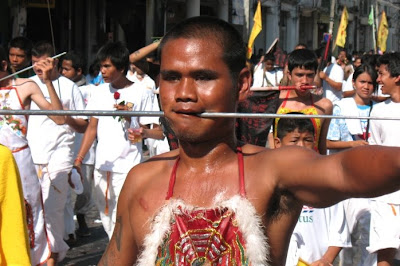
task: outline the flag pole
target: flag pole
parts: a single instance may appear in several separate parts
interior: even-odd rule
[[[372,21],[372,27],[373,37],[374,51],[375,55],[377,52],[376,38],[375,25],[375,21]],[[374,12],[374,8],[372,3],[371,6],[371,12]]]
[[[335,4],[336,0],[331,0],[330,13],[330,15],[329,30],[328,32],[332,37],[333,33],[334,18]],[[332,52],[333,52],[336,46],[335,42],[334,41],[332,48]]]

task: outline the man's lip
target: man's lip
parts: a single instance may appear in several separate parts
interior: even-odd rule
[[[191,109],[177,109],[173,110],[173,111],[178,114],[191,115],[197,115],[203,112],[200,112],[202,111]]]

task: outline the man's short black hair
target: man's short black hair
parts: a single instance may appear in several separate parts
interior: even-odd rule
[[[110,59],[111,63],[115,66],[117,70],[124,70],[125,75],[129,68],[129,51],[123,43],[119,41],[115,41],[117,42],[108,42],[100,48],[97,54],[96,58],[98,61],[100,63],[108,59]]]
[[[246,67],[246,48],[242,36],[230,23],[214,17],[204,16],[199,16],[197,17],[193,17],[183,21],[171,29],[162,39],[158,50],[159,58],[161,59],[163,48],[166,44],[169,41],[181,38],[188,39],[203,39],[217,43],[222,47],[223,53],[222,58],[230,70],[233,81],[236,80],[241,70]]]
[[[32,52],[32,56],[39,57],[46,55],[46,56],[51,57],[55,55],[54,49],[52,45],[52,44],[47,41],[39,41],[33,45]]]
[[[289,54],[288,65],[288,69],[290,73],[295,67],[303,68],[308,70],[312,70],[316,71],[318,67],[318,62],[316,54],[312,51],[307,49],[298,49],[293,51]]]
[[[313,135],[314,135],[315,131],[314,126],[310,118],[280,118],[277,125],[277,137],[282,140],[287,134],[293,132],[297,129],[300,133],[309,132]],[[296,114],[303,115],[302,113],[296,112],[292,112],[287,114]]]
[[[64,55],[60,61],[61,65],[63,60],[68,60],[72,62],[72,67],[76,70],[78,70],[80,68],[84,73],[85,63],[81,54],[74,51],[71,51]]]
[[[29,58],[31,57],[32,43],[33,42],[29,39],[25,37],[21,36],[13,38],[9,43],[8,48],[9,51],[12,48],[18,48],[24,51],[26,56]]]
[[[383,64],[383,65],[387,65],[387,69],[390,74],[391,77],[396,77],[400,75],[400,53],[398,52],[393,52],[389,53],[386,53],[380,56],[377,60],[377,65],[379,66]]]

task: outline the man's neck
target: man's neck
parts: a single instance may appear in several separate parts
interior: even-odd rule
[[[393,90],[390,95],[391,100],[396,103],[400,103],[400,86],[396,86],[396,89]]]
[[[132,83],[131,81],[127,79],[124,75],[121,75],[119,78],[112,82],[111,81],[111,86],[115,89],[120,89],[125,88],[131,85]]]
[[[217,164],[226,159],[229,155],[236,154],[236,149],[238,145],[235,140],[230,143],[223,142],[215,143],[200,143],[194,144],[192,143],[180,142],[179,153],[181,160],[189,162],[195,162],[191,165],[193,166],[197,165],[202,167],[206,164],[209,165],[213,165]]]

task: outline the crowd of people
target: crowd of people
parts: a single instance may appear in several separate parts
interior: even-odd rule
[[[26,71],[0,81],[0,108],[8,110],[115,110],[115,116],[21,115],[15,113],[0,115],[0,143],[10,150],[18,167],[17,181],[21,183],[24,210],[18,213],[22,244],[26,243],[31,265],[57,265],[78,237],[89,237],[91,233],[84,216],[95,204],[110,242],[99,264],[137,265],[200,265],[211,261],[215,265],[371,265],[392,265],[400,246],[399,149],[384,146],[400,147],[397,135],[400,129],[400,120],[374,120],[365,117],[400,117],[400,54],[394,52],[380,55],[358,52],[348,55],[345,49],[339,51],[337,60],[322,47],[312,51],[300,43],[286,58],[283,66],[277,66],[274,52],[262,55],[256,64],[246,61],[244,44],[241,36],[230,24],[211,17],[195,17],[175,26],[161,40],[131,53],[121,42],[107,42],[99,49],[94,62],[85,62],[79,51],[70,51],[59,59],[53,59],[55,48],[47,40],[34,43],[24,37],[17,37],[10,41],[7,51],[0,46],[0,79],[33,65],[33,73]],[[246,112],[288,114],[288,118],[205,118],[197,115],[204,112]],[[164,110],[164,117],[118,115],[118,111],[157,111]],[[279,85],[292,87],[279,90],[268,90]],[[9,236],[2,234],[1,245],[7,243]],[[317,115],[311,118],[292,118],[300,115]],[[329,119],[318,115],[333,115],[339,118]],[[9,259],[5,249],[0,259]],[[10,263],[16,256],[11,252]]]

